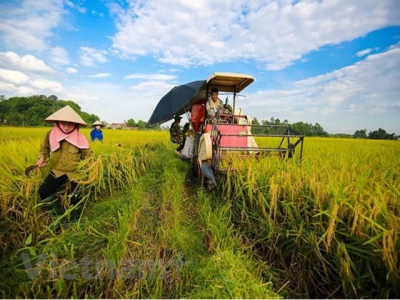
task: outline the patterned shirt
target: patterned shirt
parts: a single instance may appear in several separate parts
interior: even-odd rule
[[[180,144],[183,140],[183,133],[179,124],[177,121],[174,121],[171,125],[170,132],[170,136],[171,142]]]
[[[223,109],[223,104],[222,100],[218,99],[216,103],[215,104],[211,98],[207,101],[206,105],[207,113],[208,117],[213,116],[215,117],[217,112],[222,109]]]

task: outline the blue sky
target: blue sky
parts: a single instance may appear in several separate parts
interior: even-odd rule
[[[232,72],[250,74],[256,81],[241,93],[245,95],[235,104],[247,114],[260,120],[268,120],[272,117],[295,122],[319,123],[329,133],[353,133],[359,129],[376,130],[381,127],[389,133],[400,134],[400,5],[398,0],[280,0],[276,1],[268,0],[155,0],[151,1],[65,0],[0,0],[0,95],[6,96],[57,95],[59,99],[72,100],[78,103],[84,111],[98,115],[102,121],[119,122],[130,119],[147,121],[161,97],[174,86],[197,80],[206,79],[214,72]]]

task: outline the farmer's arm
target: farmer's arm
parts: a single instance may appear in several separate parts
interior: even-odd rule
[[[44,138],[41,143],[38,160],[36,164],[38,166],[41,168],[47,165],[47,161],[49,157],[50,151],[50,145],[49,138],[50,132],[51,131],[47,132]]]
[[[213,118],[214,116],[213,112],[215,111],[211,108],[211,104],[210,101],[213,101],[209,99],[206,103],[206,109],[208,117],[209,117]]]
[[[81,149],[81,158],[82,160],[89,157],[93,154],[93,150],[92,152],[91,148],[87,148],[89,149]]]

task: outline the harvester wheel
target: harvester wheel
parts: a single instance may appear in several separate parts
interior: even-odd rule
[[[204,161],[212,159],[212,143],[210,135],[210,133],[206,132],[208,133],[204,133],[200,138],[198,150],[198,158],[200,161]]]

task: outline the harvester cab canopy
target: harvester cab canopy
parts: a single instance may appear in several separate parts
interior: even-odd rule
[[[233,99],[232,114],[235,110],[236,104],[236,97],[237,93],[239,93],[252,83],[254,79],[251,75],[236,73],[219,72],[215,72],[207,79],[206,86],[206,94],[205,99],[208,99],[210,92],[212,88],[217,88],[219,92],[232,93],[233,95]],[[225,103],[226,105],[229,103]]]
[[[249,85],[254,81],[254,78],[250,75],[235,73],[219,72],[215,72],[208,78],[206,84],[209,90],[211,88],[216,88],[220,91],[225,92],[238,93],[245,89]]]

